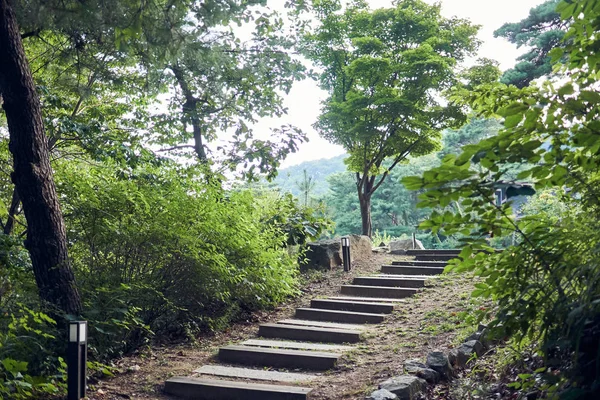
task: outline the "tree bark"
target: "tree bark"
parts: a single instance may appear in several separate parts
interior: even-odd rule
[[[371,207],[371,198],[374,191],[373,188],[374,179],[366,175],[361,179],[357,173],[357,184],[359,201],[361,214],[362,226],[362,235],[367,235],[370,239],[372,236],[372,230]]]
[[[66,231],[54,183],[49,159],[47,139],[44,132],[40,103],[26,58],[15,15],[8,0],[0,0],[0,92],[3,98],[3,107],[7,119],[10,139],[9,148],[13,156],[14,171],[11,176],[21,201],[28,226],[25,246],[30,254],[35,277],[41,299],[57,309],[68,314],[78,315],[81,311],[81,302],[67,254]]]
[[[365,235],[372,238],[372,232],[371,209],[371,198],[363,195],[359,195],[359,199],[361,215],[362,223],[362,235]]]
[[[194,149],[199,160],[203,163],[207,163],[208,159],[204,146],[201,124],[196,107],[199,100],[193,94],[189,86],[181,69],[172,66],[171,68],[186,100],[182,107],[182,111],[184,116],[184,121],[187,120],[191,123],[193,129]]]

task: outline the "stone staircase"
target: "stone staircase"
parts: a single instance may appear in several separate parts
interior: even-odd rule
[[[458,250],[409,250],[407,254],[416,258],[412,261],[396,261],[389,265],[382,266],[380,275],[355,277],[351,285],[342,285],[340,296],[311,300],[309,308],[297,308],[293,319],[286,319],[273,323],[260,324],[257,339],[247,340],[239,344],[220,347],[218,354],[219,365],[205,365],[195,371],[192,377],[173,377],[166,381],[164,390],[167,394],[184,398],[202,400],[304,400],[310,398],[310,382],[318,378],[320,371],[331,370],[343,354],[354,349],[352,345],[359,342],[366,331],[375,324],[383,323],[386,317],[406,298],[418,292],[428,278],[442,272],[447,260],[458,255]]]

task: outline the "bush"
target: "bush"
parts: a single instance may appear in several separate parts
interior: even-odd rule
[[[287,254],[285,247],[290,240],[289,220],[294,228],[299,224],[293,215],[281,215],[287,222],[279,225],[271,223],[275,214],[284,210],[291,213],[297,210],[255,198],[250,191],[225,192],[218,185],[209,183],[194,169],[169,165],[159,168],[147,166],[114,174],[114,166],[71,165],[57,167],[70,245],[70,251],[78,281],[84,292],[86,315],[91,321],[92,347],[109,356],[125,352],[141,343],[153,334],[172,337],[187,336],[199,331],[217,330],[248,312],[261,308],[271,307],[297,292],[297,269],[294,259]],[[300,225],[293,235],[295,239],[311,226]]]
[[[2,270],[0,285],[0,397],[5,398],[23,399],[41,395],[56,394],[64,384],[64,364],[57,355],[60,351],[59,344],[55,338],[59,337],[55,321],[40,310],[36,288],[28,255],[20,240],[0,233],[0,263]]]

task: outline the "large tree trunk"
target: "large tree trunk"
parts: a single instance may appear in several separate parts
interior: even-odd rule
[[[370,239],[372,236],[371,202],[372,195],[376,188],[374,186],[375,178],[374,176],[370,176],[366,173],[361,177],[358,173],[356,174],[358,194],[361,214],[362,226],[362,235],[367,235]]]
[[[77,315],[81,312],[81,302],[67,254],[66,232],[63,217],[61,213],[49,159],[47,138],[44,133],[40,103],[26,58],[15,16],[8,0],[0,0],[0,91],[8,124],[10,139],[9,148],[13,156],[14,170],[12,177],[22,203],[28,227],[25,245],[30,254],[34,273],[41,299],[49,303],[65,313]]]
[[[359,193],[359,199],[361,215],[362,223],[362,234],[372,238],[372,232],[371,209],[371,197]]]

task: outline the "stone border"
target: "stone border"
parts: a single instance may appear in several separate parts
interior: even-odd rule
[[[378,389],[365,398],[365,400],[416,400],[420,394],[426,390],[428,384],[434,385],[442,380],[451,381],[456,375],[456,370],[463,369],[473,358],[481,356],[490,343],[486,339],[488,328],[484,325],[479,325],[478,330],[467,338],[465,342],[456,348],[450,350],[447,354],[440,350],[434,350],[427,355],[426,364],[416,360],[407,360],[404,364],[404,370],[407,374],[397,376],[380,383]]]

